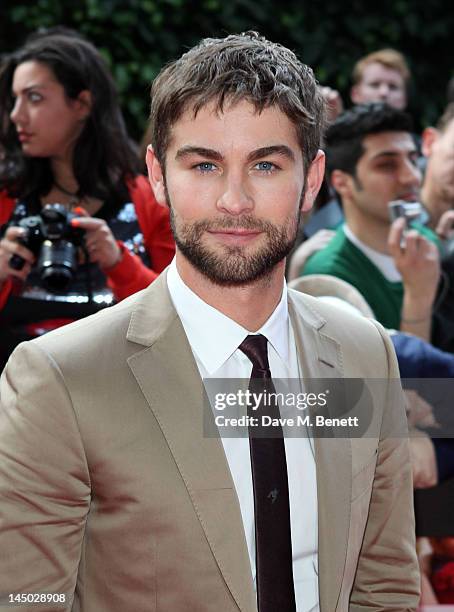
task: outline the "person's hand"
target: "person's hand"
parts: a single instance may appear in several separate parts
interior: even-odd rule
[[[91,263],[97,263],[103,269],[111,268],[119,262],[121,258],[121,251],[108,225],[104,220],[88,216],[83,209],[79,208],[76,211],[84,216],[75,217],[71,222],[72,227],[85,230],[85,243]]]
[[[317,231],[314,235],[305,241],[296,249],[291,258],[288,273],[288,281],[292,280],[296,278],[300,275],[300,271],[303,267],[307,259],[313,254],[326,247],[334,236],[336,232],[332,230],[324,229]]]
[[[35,261],[35,257],[33,253],[19,242],[20,238],[24,236],[25,229],[15,226],[10,226],[7,230],[2,240],[0,240],[0,286],[4,283],[9,276],[14,276],[24,281],[29,274]],[[10,259],[14,254],[23,258],[25,262],[21,270],[16,270],[10,266]]]
[[[343,111],[343,102],[339,92],[333,88],[326,86],[321,87],[321,92],[326,104],[327,116],[327,121],[330,123],[334,121]]]
[[[438,286],[440,271],[439,253],[437,246],[413,229],[408,230],[404,237],[405,221],[402,217],[394,221],[389,232],[388,243],[389,252],[393,258],[397,269],[401,274],[405,292],[411,295],[411,297],[420,301],[431,308]],[[401,240],[405,239],[405,247],[401,248]]]
[[[428,488],[436,485],[438,481],[438,476],[435,452],[433,444],[429,437],[423,435],[410,438],[410,450],[413,478],[413,484],[414,488]]]
[[[432,406],[419,395],[415,390],[405,388],[404,393],[406,401],[406,409],[407,419],[409,427],[441,427],[434,417]]]

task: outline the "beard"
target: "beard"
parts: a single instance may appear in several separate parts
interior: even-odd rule
[[[289,254],[295,243],[299,226],[300,210],[293,217],[288,217],[283,224],[279,226],[249,214],[236,217],[225,216],[212,220],[202,220],[191,223],[183,223],[177,218],[167,192],[166,196],[170,209],[170,220],[175,242],[180,251],[193,266],[212,282],[220,286],[240,287],[269,276],[276,265]],[[261,232],[261,246],[237,246],[221,245],[216,249],[206,244],[203,239],[206,232],[212,232],[238,229],[239,228]]]

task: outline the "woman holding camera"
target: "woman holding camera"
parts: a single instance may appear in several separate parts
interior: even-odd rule
[[[173,257],[174,247],[167,210],[157,204],[147,180],[139,174],[139,161],[126,133],[112,79],[98,51],[86,40],[71,33],[57,32],[34,37],[4,62],[0,72],[0,224],[3,228],[0,245],[0,344],[7,353],[19,342],[96,311],[145,287],[163,270]]]

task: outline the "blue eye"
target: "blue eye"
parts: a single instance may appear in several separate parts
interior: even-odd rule
[[[277,168],[275,164],[271,162],[267,161],[263,161],[258,163],[257,163],[255,167],[259,170],[263,172],[268,173],[273,171]]]
[[[42,100],[42,96],[39,93],[35,92],[31,91],[33,92],[29,92],[28,97],[28,99],[32,102],[38,102]]]
[[[213,171],[216,167],[214,163],[208,162],[203,162],[196,164],[194,167],[197,169],[202,173],[209,173]]]

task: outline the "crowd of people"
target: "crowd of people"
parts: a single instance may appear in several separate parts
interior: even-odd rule
[[[2,368],[16,345],[104,309],[149,286],[171,262],[176,250],[171,228],[176,222],[163,202],[170,200],[165,181],[155,171],[162,161],[159,149],[149,155],[150,176],[155,192],[144,175],[138,147],[127,135],[111,74],[96,47],[73,31],[60,28],[30,36],[23,46],[3,60],[0,69],[0,362]],[[410,71],[402,53],[386,48],[360,59],[352,72],[351,107],[345,111],[338,92],[326,86],[319,90],[325,99],[327,120],[322,142],[326,157],[325,188],[311,213],[306,212],[298,246],[288,262],[287,278],[291,286],[324,299],[335,298],[337,307],[377,320],[390,332],[402,378],[452,378],[454,374],[454,243],[451,238],[454,221],[454,102],[448,102],[436,124],[415,135],[411,118],[406,112]],[[407,389],[406,393],[414,487],[427,488],[454,477],[454,439],[442,435],[445,415],[418,391]],[[452,562],[448,540],[432,540],[433,561],[423,561],[427,576],[422,594],[426,602],[453,602],[451,590],[440,586],[443,567]],[[180,235],[179,248],[190,260],[191,255]]]
[[[327,197],[316,207],[308,224],[314,230],[304,235],[289,264],[289,279],[302,290],[323,282],[324,293],[351,302],[351,287],[355,288],[367,302],[368,309],[363,314],[376,318],[391,334],[403,378],[452,378],[454,373],[453,312],[454,264],[452,244],[454,193],[454,103],[449,99],[435,126],[426,127],[421,135],[414,134],[410,115],[405,112],[410,72],[402,54],[392,49],[384,49],[362,58],[353,69],[351,95],[352,107],[344,112],[337,92],[325,88],[328,103],[329,119],[325,134]],[[449,425],[441,418],[439,429],[424,437],[417,435],[411,439],[414,484],[416,488],[430,487],[454,476],[454,442]],[[433,580],[424,580],[423,601],[427,603],[452,602],[451,587],[439,587],[442,567],[439,554]],[[433,407],[428,400],[413,391],[407,394],[409,423],[411,411],[423,401],[426,409],[420,415],[424,420]],[[430,556],[425,548],[424,570],[432,576],[427,560]],[[336,283],[335,278],[349,284],[350,292]],[[300,278],[315,278],[312,285],[301,283]],[[432,547],[436,553],[444,547],[442,540]],[[391,207],[399,208],[399,214],[392,214]],[[445,563],[452,562],[450,555],[446,555]]]

